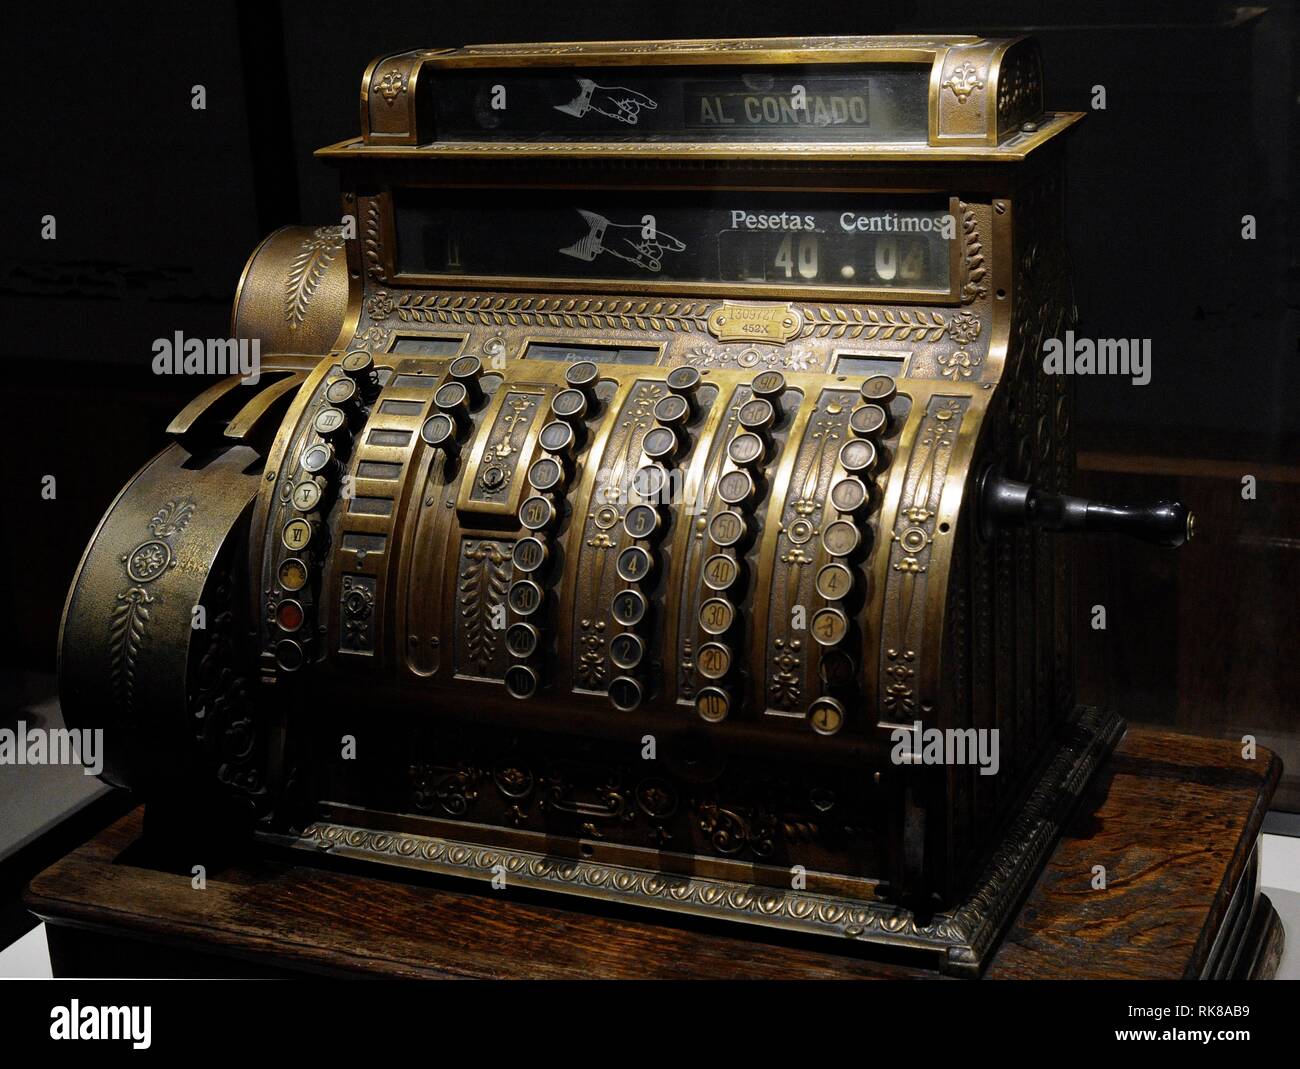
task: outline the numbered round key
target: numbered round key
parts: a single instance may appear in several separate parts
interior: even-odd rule
[[[727,632],[732,625],[735,615],[734,607],[726,600],[719,598],[714,598],[705,601],[700,607],[699,618],[701,628],[707,633],[713,635],[721,635]]]
[[[849,686],[854,682],[856,670],[853,660],[847,653],[840,649],[829,649],[823,654],[819,668],[820,677],[827,686],[839,688]]]
[[[525,579],[513,583],[507,596],[509,606],[517,615],[527,616],[537,612],[541,607],[544,596],[542,589],[535,581]]]
[[[448,448],[455,441],[456,425],[452,418],[447,413],[436,413],[425,420],[421,430],[421,439],[432,448]]]
[[[292,495],[292,503],[297,510],[306,513],[315,510],[319,505],[322,499],[323,491],[321,483],[314,479],[302,481],[295,486]]]
[[[690,416],[690,405],[686,398],[678,394],[671,394],[660,399],[653,408],[653,416],[661,424],[667,427],[680,427],[688,421]]]
[[[523,502],[520,507],[520,522],[526,528],[533,531],[540,531],[545,529],[553,523],[556,517],[556,509],[552,502],[544,496],[534,495]]]
[[[695,699],[696,713],[704,720],[711,723],[717,723],[726,719],[730,708],[730,699],[727,692],[717,687],[705,687],[698,692]]]
[[[775,399],[786,389],[786,380],[780,371],[769,370],[759,374],[752,380],[751,387],[752,391],[756,397]]]
[[[882,406],[888,405],[896,395],[897,391],[895,380],[889,375],[879,374],[868,377],[861,387],[860,392],[862,396],[866,401]]]
[[[840,463],[848,473],[868,477],[876,461],[877,455],[876,449],[871,440],[861,438],[848,440],[841,448],[839,454]]]
[[[644,655],[644,643],[639,636],[631,632],[623,632],[613,637],[609,643],[610,658],[617,667],[622,670],[631,670],[639,665]]]
[[[850,429],[857,435],[861,437],[875,437],[885,430],[888,424],[888,417],[884,408],[874,403],[864,404],[853,410],[850,416]]]
[[[532,656],[538,647],[540,635],[538,630],[532,623],[518,622],[511,625],[506,632],[506,646],[509,652],[516,658],[524,659]]]
[[[558,418],[571,422],[581,420],[586,414],[588,406],[587,398],[582,391],[572,388],[556,393],[551,402],[551,412]]]
[[[333,470],[335,463],[335,456],[333,448],[329,445],[324,443],[317,443],[304,451],[301,460],[301,465],[304,471],[310,474],[324,474]]]
[[[626,582],[638,582],[648,577],[652,569],[653,561],[650,554],[644,547],[634,546],[623,550],[617,558],[616,569],[618,575]]]
[[[747,526],[743,518],[736,512],[728,510],[717,513],[710,521],[708,529],[710,537],[717,546],[724,548],[735,546],[745,537]]]
[[[660,426],[651,429],[644,436],[642,440],[642,450],[649,459],[665,462],[670,462],[680,447],[680,441],[676,433],[670,427]]]
[[[624,627],[635,627],[644,617],[647,610],[647,603],[645,597],[636,589],[626,589],[617,593],[612,600],[611,613],[616,621]]]
[[[565,381],[569,386],[583,391],[589,395],[594,388],[599,378],[599,367],[593,362],[584,360],[572,363],[565,370]]]
[[[736,435],[728,445],[728,457],[737,465],[743,467],[758,465],[763,461],[765,453],[765,444],[760,436],[751,432],[747,432]]]
[[[630,711],[635,709],[640,705],[642,698],[642,686],[635,678],[628,676],[620,676],[610,681],[608,693],[611,702],[619,711]]]
[[[661,523],[661,515],[658,509],[648,504],[640,504],[629,507],[624,518],[624,529],[631,538],[641,540],[648,539],[654,536],[659,531]]]
[[[743,505],[753,497],[755,492],[755,486],[753,478],[748,471],[742,469],[726,472],[718,482],[718,496],[729,505]]]
[[[818,573],[816,581],[816,588],[819,595],[827,601],[834,601],[842,599],[851,592],[853,583],[852,573],[848,567],[841,563],[836,562],[825,565]]]
[[[327,385],[325,393],[326,399],[331,406],[342,406],[352,404],[357,400],[357,385],[351,378],[336,378]]]
[[[546,563],[549,552],[545,543],[537,537],[527,536],[516,542],[512,552],[512,560],[516,571],[527,574],[539,571]]]
[[[305,563],[297,558],[290,557],[281,562],[276,572],[281,586],[285,591],[294,592],[302,589],[307,583],[309,576],[309,572]]]
[[[731,668],[732,656],[730,648],[721,643],[711,642],[700,646],[696,662],[699,673],[707,679],[716,681],[725,677]]]
[[[314,526],[306,520],[301,518],[294,518],[284,525],[281,538],[283,546],[290,551],[298,551],[307,547],[312,541],[314,534]]]
[[[507,669],[504,678],[505,685],[511,696],[520,699],[525,699],[530,697],[536,692],[538,684],[538,678],[536,673],[530,666],[521,664],[514,664]]]
[[[558,488],[565,477],[562,465],[555,459],[548,457],[543,457],[532,464],[528,472],[528,481],[530,486],[541,494]]]
[[[814,731],[823,735],[833,735],[840,730],[844,722],[844,706],[834,698],[826,697],[819,697],[808,708],[808,720]]]
[[[567,422],[560,420],[553,420],[545,425],[539,433],[539,441],[543,449],[553,454],[566,457],[572,453],[576,443],[576,435],[573,427]]]
[[[869,495],[865,484],[859,479],[855,477],[847,477],[835,483],[831,490],[831,501],[835,508],[842,513],[853,514],[864,508],[868,501]]]
[[[758,397],[751,400],[742,405],[737,415],[738,421],[747,431],[760,432],[768,430],[775,423],[775,411],[770,401],[765,398]]]
[[[739,565],[733,557],[724,553],[719,553],[711,556],[706,560],[703,569],[703,578],[706,586],[715,591],[725,591],[733,585],[738,577]]]
[[[632,490],[644,501],[665,503],[670,478],[665,468],[658,464],[649,464],[638,469],[632,480]]]
[[[839,520],[825,526],[822,533],[822,543],[827,553],[836,557],[847,557],[855,551],[860,543],[861,537],[860,533],[854,524],[848,521]]]
[[[845,613],[837,608],[825,608],[814,614],[810,626],[810,631],[817,642],[824,646],[833,646],[839,644],[848,633],[848,619]]]
[[[675,393],[688,394],[692,392],[699,386],[701,379],[701,374],[695,367],[684,366],[673,369],[667,376],[666,383],[669,389]]]

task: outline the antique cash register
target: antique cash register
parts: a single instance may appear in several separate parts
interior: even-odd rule
[[[1064,228],[1064,140],[1080,115],[1047,110],[1037,44],[966,36],[468,46],[381,56],[362,76],[361,135],[317,153],[342,175],[341,223],[276,231],[253,252],[234,297],[233,336],[260,342],[261,376],[221,380],[174,417],[168,444],[110,505],[74,577],[61,633],[61,702],[70,725],[104,728],[108,778],[145,796],[148,818],[190,855],[223,828],[263,844],[420,870],[833,937],[961,973],[978,972],[1121,722],[1073,697],[1071,540],[1056,531],[1118,531],[1176,546],[1191,533],[1182,504],[1120,507],[1072,498],[1071,379],[1043,372],[1043,343],[1075,325]]]

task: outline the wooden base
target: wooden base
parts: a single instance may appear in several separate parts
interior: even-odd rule
[[[913,964],[864,958],[860,944],[749,929],[701,918],[655,915],[609,903],[578,902],[516,888],[501,891],[418,872],[395,872],[345,863],[319,865],[258,851],[227,859],[159,853],[144,836],[138,809],[42,873],[28,888],[27,905],[45,921],[56,976],[277,976],[310,974],[510,978],[896,978],[938,975]],[[1275,973],[1283,939],[1276,912],[1258,889],[1257,845],[1262,819],[1280,774],[1279,760],[1266,750],[1246,761],[1234,743],[1132,729],[1097,773],[985,971],[988,978],[1267,978]],[[193,889],[193,865],[205,866],[206,889]]]

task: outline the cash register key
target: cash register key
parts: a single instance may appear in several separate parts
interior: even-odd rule
[[[702,574],[705,585],[710,589],[721,592],[730,588],[739,576],[739,566],[735,558],[725,553],[718,553],[711,556],[705,561]]]
[[[854,409],[850,416],[850,430],[859,437],[875,437],[884,431],[888,425],[888,414],[882,406],[869,402]]]
[[[514,664],[505,671],[504,682],[508,692],[511,696],[520,699],[526,699],[530,697],[537,691],[538,679],[536,672],[529,666],[524,664]]]
[[[720,598],[713,598],[704,602],[700,607],[699,620],[701,628],[708,634],[718,636],[725,634],[731,627],[735,618],[735,609],[727,600]]]
[[[741,467],[751,467],[761,465],[766,453],[766,444],[759,435],[751,432],[745,432],[735,436],[729,444],[727,449],[728,455],[732,462]]]
[[[837,520],[827,525],[822,531],[822,544],[828,554],[834,557],[847,557],[857,549],[861,541],[861,534],[858,529],[851,521]]]
[[[555,394],[551,401],[551,410],[553,415],[560,419],[570,422],[580,421],[585,417],[588,407],[588,401],[586,396],[581,390],[570,388]]]
[[[334,471],[337,463],[334,448],[327,443],[316,443],[305,450],[302,455],[300,463],[303,470],[309,474],[327,476]]]
[[[294,508],[303,513],[309,513],[317,509],[321,502],[323,497],[325,482],[317,476],[299,482],[293,489],[291,500]]]
[[[275,647],[275,653],[276,663],[283,672],[294,672],[301,668],[305,661],[305,654],[302,646],[295,640],[286,638],[279,641]]]
[[[557,513],[554,505],[547,497],[540,495],[532,495],[521,504],[519,515],[521,525],[532,531],[542,531],[549,527],[555,520]]]
[[[599,376],[599,368],[594,362],[585,360],[573,363],[566,368],[564,377],[568,386],[580,390],[590,399],[593,395]]]
[[[838,732],[843,725],[845,716],[844,706],[834,698],[823,696],[813,701],[808,708],[808,720],[814,731],[823,735],[832,735]]]
[[[869,377],[865,380],[860,389],[861,396],[867,401],[883,407],[888,405],[896,395],[897,389],[894,378],[884,374],[877,374]]]
[[[277,575],[281,587],[288,592],[295,592],[302,589],[308,581],[309,573],[307,566],[301,559],[290,557],[282,561],[277,570]]]
[[[364,350],[351,350],[340,360],[340,367],[347,376],[355,382],[363,395],[368,398],[377,393],[379,388],[378,375],[371,353]]]
[[[718,483],[718,495],[725,503],[735,506],[741,506],[751,500],[755,493],[755,485],[752,477],[749,472],[742,469],[736,469],[728,472],[722,476]]]
[[[510,608],[519,616],[529,616],[537,612],[542,606],[544,599],[544,594],[540,586],[530,578],[517,581],[511,586],[507,595],[507,600]]]
[[[684,366],[673,369],[667,376],[666,383],[669,390],[676,394],[687,395],[692,394],[699,386],[701,379],[701,374],[695,367]]]
[[[721,548],[728,548],[736,545],[743,540],[747,532],[747,525],[744,519],[737,512],[726,510],[714,515],[710,521],[708,527],[709,534],[714,543]]]
[[[482,397],[481,377],[484,371],[482,361],[475,355],[465,355],[453,360],[448,368],[447,375],[450,380],[461,383],[466,389],[471,403],[477,403]]]
[[[345,412],[338,407],[328,406],[321,409],[316,415],[313,421],[313,427],[317,434],[327,441],[336,442],[346,437],[348,432],[348,422]]]
[[[851,515],[863,509],[868,502],[869,496],[866,486],[860,479],[850,476],[840,480],[832,486],[830,494],[832,504],[841,513]]]
[[[648,605],[644,596],[639,590],[629,588],[619,592],[614,596],[611,606],[611,612],[615,620],[624,627],[635,627],[645,616]]]
[[[730,698],[726,691],[721,688],[710,686],[701,689],[697,694],[695,700],[696,713],[704,720],[710,723],[717,723],[722,721],[727,717],[730,707]]]
[[[836,646],[847,636],[849,623],[846,614],[839,608],[829,607],[818,611],[812,618],[810,630],[815,640],[823,646]]]
[[[625,514],[623,523],[624,529],[631,538],[639,540],[650,539],[660,532],[663,518],[659,510],[648,504],[641,503],[630,507]]]
[[[448,413],[438,412],[426,419],[421,429],[420,435],[422,440],[431,447],[444,449],[450,451],[456,447],[456,423]]]
[[[534,536],[526,536],[516,542],[512,551],[512,559],[515,570],[521,573],[530,574],[540,571],[545,565],[549,556],[549,549],[544,541]]]
[[[672,428],[667,426],[658,426],[647,431],[642,440],[642,449],[646,456],[653,460],[665,462],[670,462],[680,447],[680,440]]]
[[[468,389],[464,383],[456,381],[447,381],[440,386],[434,395],[434,404],[437,408],[451,416],[461,426],[468,415],[470,401]]]
[[[786,380],[780,371],[763,371],[752,380],[751,387],[753,393],[756,397],[767,398],[773,400],[781,395],[786,387]]]
[[[689,420],[691,412],[690,404],[684,396],[677,394],[670,394],[658,400],[653,409],[653,416],[661,424],[666,427],[678,428],[684,426]]]
[[[540,493],[545,493],[556,489],[564,479],[564,468],[555,458],[543,457],[532,464],[529,469],[527,477],[530,486]]]
[[[661,464],[653,463],[641,467],[634,473],[632,481],[632,488],[639,497],[647,501],[661,502],[670,480],[667,470]]]
[[[832,562],[821,568],[816,577],[816,591],[825,601],[835,601],[843,599],[851,592],[853,584],[853,575],[848,567],[838,562]]]
[[[732,660],[732,654],[730,648],[722,643],[710,642],[704,644],[700,647],[696,661],[697,668],[700,674],[707,679],[716,681],[725,677],[731,668]]]
[[[870,440],[863,438],[854,438],[844,443],[840,448],[839,460],[847,473],[869,477],[877,459],[877,449]]]
[[[631,676],[619,676],[610,681],[608,692],[611,702],[619,711],[631,711],[635,709],[641,704],[643,691],[640,682]]]
[[[653,560],[650,554],[645,548],[638,546],[625,548],[619,555],[616,562],[616,573],[626,582],[633,583],[642,581],[650,575],[653,567]]]
[[[576,443],[576,435],[574,429],[570,423],[557,419],[545,424],[539,434],[539,441],[543,449],[562,458],[571,459]]]
[[[741,406],[737,417],[740,424],[745,430],[759,434],[767,432],[775,422],[775,410],[771,402],[767,398],[755,397]]]
[[[299,517],[289,520],[281,530],[281,541],[285,548],[293,552],[301,551],[309,546],[315,535],[315,525],[303,518]]]
[[[644,643],[638,635],[632,632],[623,632],[613,637],[610,641],[609,648],[611,661],[621,670],[628,671],[638,667],[644,655]]]
[[[354,380],[348,377],[341,377],[335,379],[328,384],[325,391],[325,399],[331,405],[338,407],[355,407],[359,400],[357,386]]]
[[[524,622],[518,622],[511,625],[506,632],[506,646],[511,655],[520,659],[526,659],[534,654],[539,644],[540,633],[534,625]]]

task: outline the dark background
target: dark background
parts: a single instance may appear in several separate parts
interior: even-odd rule
[[[1300,771],[1295,695],[1300,688],[1300,348],[1296,278],[1297,14],[1289,2],[1250,9],[1220,2],[911,2],[517,3],[214,3],[191,9],[164,3],[20,5],[6,10],[4,227],[0,250],[0,354],[5,377],[4,516],[0,520],[0,580],[5,596],[0,654],[10,700],[53,669],[58,615],[79,554],[116,490],[160,446],[167,421],[205,383],[151,375],[151,341],[178,330],[195,337],[227,335],[233,289],[245,260],[263,234],[285,223],[334,221],[339,213],[335,175],[311,151],[359,133],[359,83],[366,62],[380,53],[477,41],[925,32],[1035,33],[1043,44],[1048,107],[1090,111],[1093,85],[1106,87],[1108,110],[1089,115],[1069,148],[1070,231],[1082,331],[1090,336],[1154,339],[1153,380],[1144,388],[1115,377],[1080,382],[1080,490],[1121,499],[1179,494],[1199,512],[1200,538],[1177,554],[1118,542],[1080,544],[1080,621],[1094,603],[1108,606],[1109,630],[1082,633],[1081,667],[1084,696],[1116,703],[1129,717],[1217,735],[1255,734]],[[41,215],[57,216],[58,241],[40,241]],[[1242,475],[1259,478],[1258,500],[1240,500]],[[1258,219],[1258,240],[1240,240],[1243,213]],[[57,500],[41,500],[41,476],[57,476]],[[207,110],[190,109],[192,85],[207,87]],[[1284,786],[1283,801],[1300,809],[1298,779]]]

